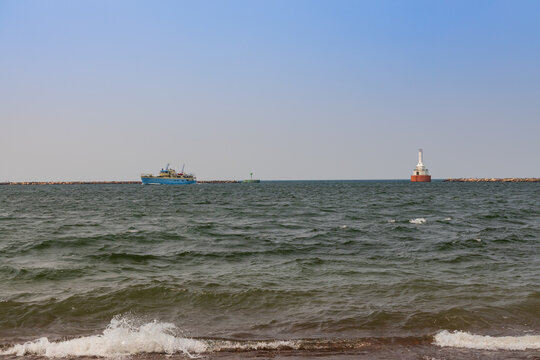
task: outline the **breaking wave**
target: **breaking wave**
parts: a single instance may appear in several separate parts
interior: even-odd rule
[[[20,344],[15,344],[0,351],[0,355],[23,356],[42,356],[50,358],[71,357],[83,356],[113,358],[148,353],[155,353],[171,355],[181,353],[190,357],[197,357],[202,354],[218,352],[231,352],[289,350],[299,350],[303,351],[322,350],[345,351],[361,349],[375,345],[390,344],[415,344],[428,343],[432,340],[431,336],[418,338],[374,338],[340,339],[252,340],[200,339],[189,338],[182,335],[181,331],[172,323],[153,321],[144,323],[129,315],[127,316],[115,316],[110,322],[102,334],[86,336],[60,341],[51,341],[46,337]]]
[[[426,219],[424,218],[418,218],[410,220],[409,221],[410,223],[415,224],[422,224],[426,223]]]
[[[111,357],[141,353],[164,353],[168,354],[181,353],[191,356],[192,353],[200,353],[207,350],[207,344],[198,340],[174,336],[179,331],[174,324],[154,321],[139,326],[135,325],[133,320],[123,317],[114,317],[102,334],[72,339],[64,341],[52,342],[44,337],[33,341],[15,345],[1,352],[0,355],[14,355],[18,356],[35,355],[50,357],[89,356]]]
[[[76,356],[109,357],[125,356],[146,353],[158,353],[171,355],[178,353],[182,353],[190,357],[194,357],[198,354],[211,352],[226,351],[272,350],[283,349],[298,349],[306,346],[302,340],[269,340],[235,341],[215,339],[196,339],[183,337],[180,330],[173,323],[160,322],[156,320],[139,325],[137,319],[127,316],[115,316],[110,322],[102,334],[87,336],[61,341],[50,341],[46,336],[36,340],[14,345],[0,352],[0,355],[11,355],[20,356],[37,355],[51,358]]]
[[[14,345],[0,352],[0,355],[25,356],[34,355],[52,358],[80,356],[103,357],[107,358],[145,353],[157,353],[170,355],[179,353],[196,358],[199,354],[228,351],[277,350],[324,350],[345,351],[383,345],[418,345],[431,343],[441,347],[452,347],[485,350],[523,350],[540,349],[540,335],[512,336],[495,337],[472,334],[460,331],[451,332],[444,330],[433,336],[394,338],[332,339],[265,340],[245,340],[241,341],[218,339],[196,339],[184,337],[179,329],[172,323],[154,321],[138,324],[136,319],[130,317],[116,316],[110,322],[102,334],[87,336],[61,341],[50,341],[46,336],[36,340]]]
[[[453,347],[488,350],[517,350],[540,349],[540,335],[510,336],[494,337],[490,336],[476,335],[466,332],[459,331],[451,332],[444,330],[434,336],[434,344],[443,347]]]

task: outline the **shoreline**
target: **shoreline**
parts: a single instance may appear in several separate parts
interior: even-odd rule
[[[292,340],[283,340],[274,345],[265,346],[265,341],[254,341],[243,344],[223,340],[225,347],[210,348],[200,351],[193,347],[198,340],[194,338],[184,338],[185,345],[175,348],[160,348],[132,350],[131,346],[124,347],[122,351],[108,353],[92,352],[91,349],[78,347],[76,343],[69,344],[69,341],[80,340],[85,338],[75,338],[63,341],[63,346],[56,348],[60,342],[55,341],[43,343],[32,349],[26,349],[31,343],[37,344],[37,340],[26,344],[19,344],[17,349],[10,348],[8,344],[0,345],[0,358],[15,359],[23,357],[29,359],[41,359],[45,357],[67,357],[73,359],[88,360],[103,357],[128,357],[135,360],[184,360],[196,358],[202,358],[210,360],[263,359],[285,359],[306,360],[317,358],[340,360],[357,360],[361,359],[372,360],[399,359],[407,360],[428,359],[436,359],[459,360],[469,358],[486,358],[496,360],[511,359],[536,359],[537,349],[533,348],[518,350],[498,348],[485,349],[456,346],[443,346],[435,344],[430,338],[426,337],[421,341],[407,341],[407,338],[396,338],[397,342],[378,342],[376,338],[359,341],[352,339],[334,339],[335,343],[323,340],[317,345],[318,341],[314,339],[306,341],[315,346],[294,346],[286,345]],[[47,350],[52,351],[47,356]]]

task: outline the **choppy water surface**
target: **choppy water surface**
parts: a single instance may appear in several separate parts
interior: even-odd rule
[[[88,356],[147,352],[188,354],[238,350],[282,349],[307,351],[358,349],[375,344],[430,345],[456,347],[456,355],[463,349],[482,349],[492,355],[511,350],[514,356],[535,357],[540,348],[540,188],[539,184],[364,182],[270,182],[255,184],[168,186],[110,185],[0,187],[0,341],[4,355],[31,354]],[[40,343],[21,344],[44,336]]]

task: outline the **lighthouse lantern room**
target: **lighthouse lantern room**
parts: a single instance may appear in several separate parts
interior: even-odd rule
[[[428,169],[424,166],[423,161],[423,150],[419,148],[419,158],[418,163],[416,167],[413,171],[413,175],[411,175],[411,181],[414,182],[431,182],[431,177],[428,172]]]

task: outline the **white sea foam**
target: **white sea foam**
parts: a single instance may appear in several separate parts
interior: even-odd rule
[[[461,331],[449,332],[445,330],[435,335],[434,340],[434,344],[443,347],[454,347],[489,350],[515,350],[540,349],[540,335],[510,336],[496,337],[470,334],[470,333]]]
[[[44,337],[31,342],[15,345],[4,351],[0,351],[0,355],[15,355],[19,356],[32,355],[51,357],[87,356],[113,357],[141,353],[164,353],[168,354],[183,353],[188,355],[207,351],[208,345],[203,341],[180,337],[173,335],[178,330],[174,324],[155,321],[139,326],[134,326],[129,319],[114,317],[102,334],[83,337],[64,341],[52,342]]]
[[[426,223],[426,219],[424,218],[418,218],[410,220],[409,221],[410,223],[415,224],[422,224]]]
[[[386,222],[390,223],[394,223],[397,221],[394,219],[390,219]]]
[[[293,349],[298,349],[302,346],[302,341],[284,340],[258,341],[238,341],[216,340],[208,340],[208,351],[238,351],[261,350]]]
[[[128,317],[114,317],[102,334],[77,338],[58,342],[50,341],[44,337],[33,341],[15,345],[0,352],[0,355],[9,355],[22,356],[35,355],[49,357],[91,356],[113,358],[143,353],[163,353],[168,354],[183,353],[191,357],[201,353],[220,351],[235,351],[289,349],[298,349],[301,342],[284,340],[262,341],[198,340],[177,336],[179,330],[174,324],[154,321],[140,325],[134,325],[135,320]]]
[[[453,219],[450,217],[446,217],[448,218],[444,218],[443,221],[450,221]]]

